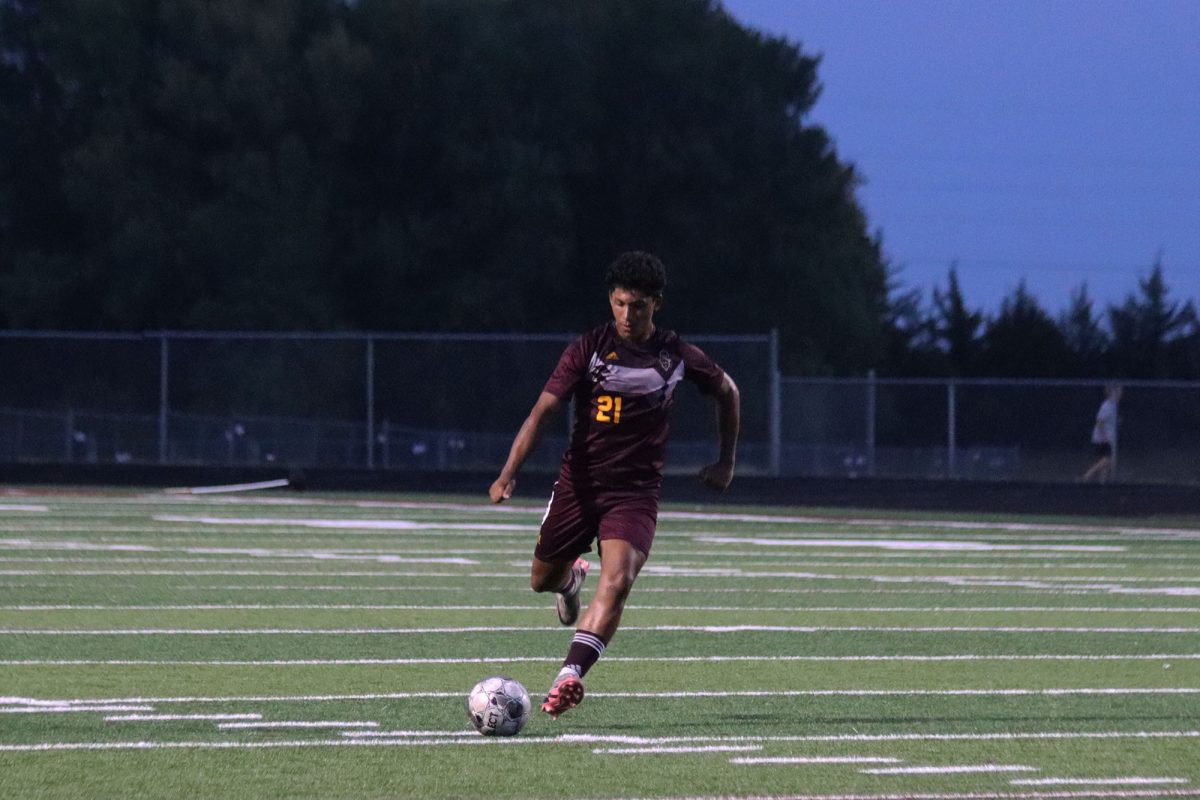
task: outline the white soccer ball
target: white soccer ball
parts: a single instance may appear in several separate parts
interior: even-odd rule
[[[467,699],[467,715],[475,729],[485,736],[512,736],[518,734],[528,720],[531,708],[531,701],[528,693],[521,683],[507,676],[492,676],[480,681],[470,692]]]

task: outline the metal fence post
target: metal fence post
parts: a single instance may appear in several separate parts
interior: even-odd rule
[[[1112,449],[1110,473],[1108,478],[1109,482],[1116,482],[1118,475],[1118,468],[1119,464],[1118,457],[1118,450],[1120,423],[1119,411],[1114,421],[1112,435]]]
[[[64,418],[64,428],[65,460],[69,463],[74,461],[73,455],[74,447],[74,430],[75,426],[74,421],[74,409],[68,406]]]
[[[865,427],[867,458],[867,475],[873,477],[876,472],[876,399],[877,388],[876,371],[871,368],[868,372]]]
[[[779,363],[779,340],[778,329],[774,328],[770,330],[768,351],[769,399],[769,474],[779,476],[781,472],[782,402],[781,394],[782,384]]]
[[[168,460],[168,445],[169,381],[169,357],[168,340],[165,334],[159,333],[160,349],[160,381],[158,430],[159,448],[159,462],[165,464]]]
[[[375,412],[374,408],[375,396],[374,386],[375,380],[375,368],[374,337],[368,334],[366,338],[366,440],[367,454],[366,461],[368,469],[373,469],[375,465],[374,452],[375,437],[374,428],[374,422]]]
[[[948,416],[947,421],[947,477],[952,478],[956,477],[956,383],[952,378],[947,385]]]

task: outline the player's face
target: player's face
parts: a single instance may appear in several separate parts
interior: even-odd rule
[[[654,332],[653,315],[661,305],[661,298],[656,298],[639,291],[618,287],[609,291],[609,299],[618,335],[622,338],[636,342],[643,342]]]

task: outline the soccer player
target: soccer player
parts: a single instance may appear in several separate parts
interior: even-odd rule
[[[584,693],[583,679],[617,631],[626,599],[650,551],[655,531],[668,429],[668,418],[677,384],[686,378],[717,400],[719,459],[699,471],[700,482],[718,491],[727,488],[734,474],[736,442],[740,424],[740,396],[734,381],[701,350],[654,324],[654,315],[662,306],[667,274],[659,258],[643,252],[627,252],[608,267],[605,277],[613,320],[582,335],[567,347],[515,439],[505,464],[488,492],[493,503],[500,503],[512,496],[520,469],[555,416],[569,400],[575,402],[573,432],[538,537],[531,566],[531,588],[536,592],[555,592],[559,622],[568,626],[579,618],[581,589],[590,565],[582,557],[596,540],[602,567],[598,587],[579,624],[561,668],[541,706],[553,718],[581,703]]]

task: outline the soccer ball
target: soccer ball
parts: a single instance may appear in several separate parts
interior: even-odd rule
[[[528,720],[531,708],[531,701],[528,693],[521,683],[507,676],[493,676],[484,679],[474,686],[467,698],[467,716],[477,731],[486,736],[512,736],[518,734]]]

